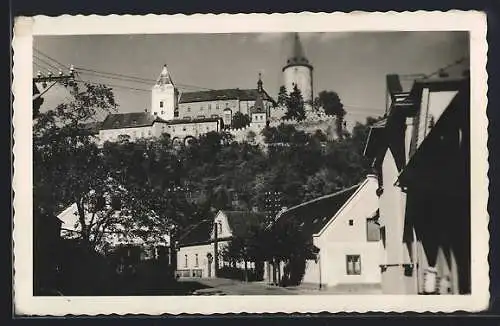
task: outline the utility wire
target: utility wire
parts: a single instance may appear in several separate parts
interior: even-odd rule
[[[63,69],[68,69],[68,66],[65,65],[55,59],[51,57],[39,50],[35,48],[32,49],[40,55],[60,66],[63,67],[65,68]]]

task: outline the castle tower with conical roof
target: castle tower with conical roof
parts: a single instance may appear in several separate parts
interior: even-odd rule
[[[173,82],[166,65],[164,65],[155,85],[153,86],[152,91],[152,95],[151,112],[152,114],[165,120],[170,120],[174,119],[174,112],[176,111],[177,105],[178,92]]]
[[[306,109],[312,107],[313,93],[313,67],[305,55],[298,32],[291,35],[291,52],[288,57],[285,65],[282,70],[283,74],[284,84],[288,93],[292,92],[296,84],[298,87],[306,104]]]

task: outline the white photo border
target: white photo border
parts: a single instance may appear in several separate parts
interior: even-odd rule
[[[465,311],[472,312],[487,309],[489,302],[489,234],[488,229],[489,215],[487,211],[488,196],[487,101],[487,71],[486,14],[476,11],[417,11],[413,12],[382,12],[259,14],[218,14],[121,16],[117,15],[101,16],[64,15],[57,17],[40,16],[30,17],[19,17],[15,19],[13,45],[14,143],[13,148],[14,158],[13,188],[15,192],[13,225],[14,259],[14,308],[16,314],[48,316],[113,314],[143,314],[150,315],[173,314],[258,313],[377,312],[442,312]],[[32,194],[32,84],[33,36],[50,35],[109,34],[211,33],[293,32],[428,31],[466,31],[470,32],[471,98],[474,108],[471,112],[471,190],[471,214],[474,218],[471,228],[471,295],[430,296],[408,295],[311,295],[289,296],[178,296],[150,297],[138,296],[92,297],[33,297]]]

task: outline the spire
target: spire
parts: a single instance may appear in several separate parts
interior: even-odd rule
[[[257,84],[257,89],[259,93],[262,93],[263,89],[262,75],[259,71],[258,77],[259,75],[259,78]]]
[[[167,66],[168,65],[164,64],[160,75],[158,79],[156,84],[158,85],[162,85],[173,84],[172,80],[168,71]]]
[[[252,112],[256,113],[261,112],[265,112],[265,108],[263,98],[263,88],[262,75],[259,71],[259,78],[257,84],[258,88],[257,89],[257,93],[254,105]]]
[[[284,68],[291,66],[297,65],[308,66],[312,68],[307,58],[306,58],[304,50],[302,44],[300,40],[299,33],[293,33],[292,36],[291,48],[291,52],[287,59],[286,65]]]

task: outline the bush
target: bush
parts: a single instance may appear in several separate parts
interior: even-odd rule
[[[245,281],[245,270],[233,267],[224,266],[218,270],[218,277],[238,280]],[[260,281],[264,280],[263,279],[263,268],[259,268],[259,266],[256,266],[256,269],[247,269],[248,282]],[[261,264],[255,264],[258,265],[263,265]]]

